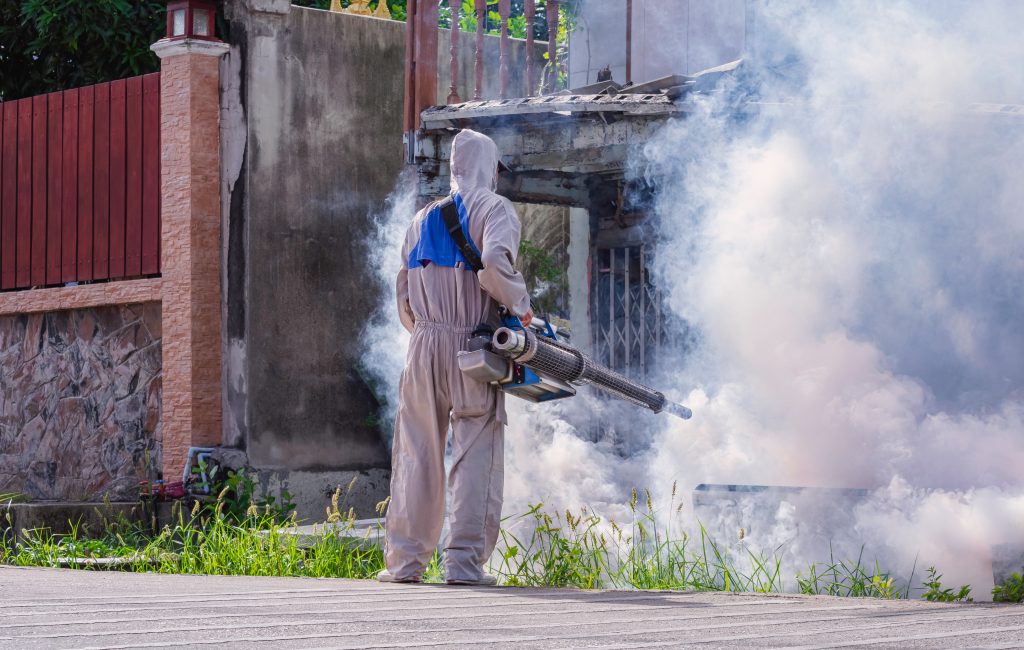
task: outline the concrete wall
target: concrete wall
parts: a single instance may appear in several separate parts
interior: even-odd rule
[[[161,465],[161,313],[159,302],[40,313],[0,316],[0,493],[15,492],[43,501],[131,500],[137,498],[139,480],[154,478]]]
[[[366,318],[377,306],[377,290],[365,269],[369,255],[366,244],[402,165],[403,24],[300,8],[274,7],[284,13],[255,11],[240,1],[230,8],[232,51],[224,65],[226,94],[237,91],[242,119],[222,115],[222,134],[226,172],[241,149],[237,179],[230,183],[227,266],[226,440],[246,449],[249,464],[262,471],[265,488],[287,487],[301,504],[300,516],[322,516],[331,492],[355,470],[365,471],[376,484],[364,507],[385,496],[389,453],[375,421],[377,402],[359,373],[358,339]]]
[[[633,82],[642,82],[673,74],[693,73],[737,59],[742,55],[746,36],[746,15],[748,0],[633,0],[632,62]],[[582,4],[579,25],[570,38],[570,87],[579,87],[596,81],[597,71],[610,64],[615,81],[626,82],[625,2],[591,2]]]
[[[380,405],[360,372],[359,336],[383,297],[368,267],[385,262],[367,245],[403,168],[402,120],[404,77],[405,23],[296,7],[265,0],[236,0],[227,4],[232,50],[222,63],[222,135],[225,284],[225,444],[243,448],[269,491],[285,487],[295,496],[301,517],[322,517],[331,492],[359,476],[349,501],[362,517],[372,514],[375,503],[387,495],[390,454],[378,417]],[[449,32],[439,34],[439,100],[448,96]],[[473,56],[471,39],[463,37],[459,94],[469,99]],[[498,39],[488,38],[484,49],[489,66],[485,93],[497,96]],[[511,88],[524,89],[522,43],[512,47]]]

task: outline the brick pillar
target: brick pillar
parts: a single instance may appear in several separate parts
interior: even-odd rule
[[[189,447],[220,445],[222,434],[221,367],[221,252],[219,109],[219,59],[230,47],[221,41],[162,39],[151,47],[161,60],[161,128],[162,168],[161,186],[163,309],[163,367],[162,454],[163,477],[168,481],[180,480]]]

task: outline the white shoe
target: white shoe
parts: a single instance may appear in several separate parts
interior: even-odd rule
[[[495,586],[497,583],[497,578],[484,572],[479,579],[469,579],[447,578],[447,585],[481,586]]]
[[[403,578],[398,578],[393,575],[387,570],[382,570],[377,576],[377,581],[383,583],[421,583],[421,576],[410,576]]]

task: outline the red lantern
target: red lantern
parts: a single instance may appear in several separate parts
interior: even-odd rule
[[[216,11],[214,2],[203,0],[171,0],[167,6],[167,27],[166,38],[171,40],[192,39],[210,40],[214,41],[218,40],[215,35],[215,15]]]

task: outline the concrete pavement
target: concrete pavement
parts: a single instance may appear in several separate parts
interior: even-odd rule
[[[384,585],[367,581],[167,575],[0,567],[0,648],[162,648],[166,647],[297,648],[515,647],[520,648],[768,647],[821,648],[861,646],[903,648],[1024,648],[1024,605],[959,605],[782,595],[738,595],[705,593],[625,592],[497,588],[461,588],[426,585]]]

